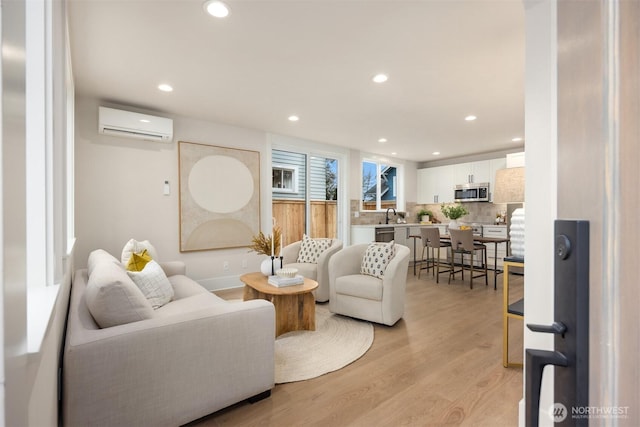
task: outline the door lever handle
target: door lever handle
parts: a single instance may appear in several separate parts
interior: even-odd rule
[[[538,427],[539,423],[540,402],[541,386],[543,370],[546,365],[552,365],[565,367],[568,366],[568,360],[565,355],[557,351],[551,351],[531,349],[526,349],[526,388],[525,395],[526,399],[525,418],[525,427]]]
[[[527,324],[528,329],[534,332],[550,333],[560,335],[564,338],[564,334],[566,333],[567,329],[566,325],[561,322],[554,322],[550,325]]]

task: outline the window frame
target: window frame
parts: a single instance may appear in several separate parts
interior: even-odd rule
[[[294,194],[299,193],[298,185],[299,179],[299,168],[298,166],[282,164],[272,164],[272,190],[273,192]],[[273,187],[273,174],[275,170],[286,171],[292,171],[292,183],[291,188],[281,188]],[[282,181],[284,185],[284,180],[282,180]]]
[[[390,189],[395,195],[395,209],[402,211],[405,209],[405,203],[403,195],[404,183],[403,181],[404,171],[403,165],[395,162],[389,161],[385,159],[376,159],[368,157],[362,157],[360,161],[360,183],[359,208],[361,212],[383,212],[387,210],[381,206],[382,200],[380,191],[381,185],[381,177],[382,167],[394,167],[396,170],[395,178],[391,184]],[[364,190],[362,187],[362,183],[364,176],[364,163],[371,163],[376,165],[376,209],[364,209]]]

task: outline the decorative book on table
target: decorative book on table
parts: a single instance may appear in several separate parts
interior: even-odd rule
[[[297,285],[304,283],[304,277],[300,275],[296,275],[295,277],[287,277],[273,276],[269,276],[268,281],[269,284],[276,287],[281,287]]]

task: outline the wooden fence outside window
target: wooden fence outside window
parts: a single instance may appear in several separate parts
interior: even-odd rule
[[[305,200],[273,200],[272,205],[272,212],[277,224],[283,230],[284,245],[301,240],[305,230]],[[337,238],[337,201],[310,201],[310,207],[311,211],[310,216],[311,220],[310,233],[310,237],[315,238]]]

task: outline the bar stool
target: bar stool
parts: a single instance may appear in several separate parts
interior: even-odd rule
[[[487,253],[485,244],[475,244],[472,230],[466,230],[448,229],[451,236],[451,269],[449,277],[449,284],[453,275],[454,279],[457,272],[462,272],[462,278],[464,281],[464,269],[470,270],[470,289],[473,289],[473,279],[479,277],[485,276],[485,285],[488,286],[487,259]],[[483,255],[482,269],[480,274],[474,275],[474,266],[474,254],[476,250],[482,251]],[[455,255],[460,253],[461,257],[460,269],[455,271]],[[470,255],[469,267],[464,264],[464,255]]]
[[[451,271],[448,269],[440,271],[440,247],[448,247],[452,245],[448,242],[441,242],[440,237],[439,228],[435,227],[426,227],[421,229],[421,238],[423,243],[422,258],[424,266],[422,264],[418,273],[418,278],[420,278],[420,274],[422,270],[426,270],[433,269],[432,275],[436,275],[436,283],[439,283],[439,274]],[[424,259],[425,248],[427,251],[427,260]]]

